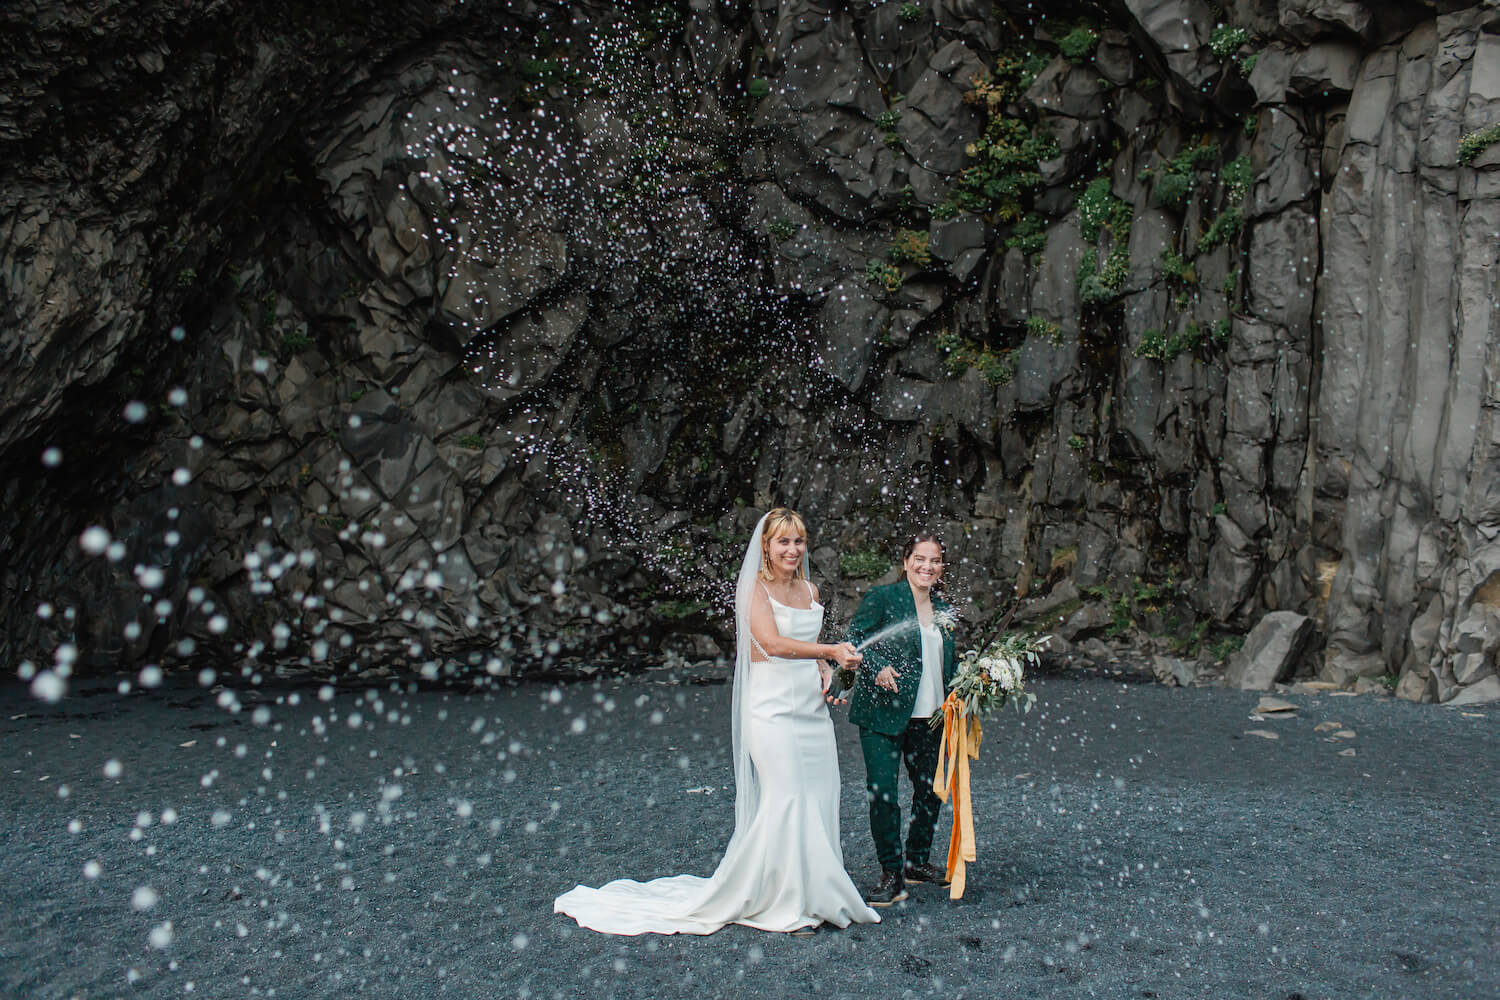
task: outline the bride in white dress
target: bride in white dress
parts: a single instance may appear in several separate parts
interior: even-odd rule
[[[839,820],[840,781],[833,726],[825,698],[830,671],[825,658],[853,668],[862,658],[849,643],[817,643],[824,611],[807,576],[806,531],[800,516],[779,507],[760,520],[751,539],[738,577],[736,595],[736,656],[732,701],[732,735],[736,789],[734,833],[713,876],[676,875],[644,883],[622,878],[595,889],[580,885],[556,898],[554,911],[572,916],[581,926],[609,934],[678,933],[709,934],[732,922],[770,931],[793,932],[825,922],[839,927],[880,921],[879,914],[864,902],[843,866]]]

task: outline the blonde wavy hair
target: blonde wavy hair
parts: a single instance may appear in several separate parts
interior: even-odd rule
[[[769,559],[769,542],[785,534],[799,534],[806,540],[807,534],[805,523],[798,513],[784,507],[778,507],[767,513],[762,529],[761,546],[762,563],[759,572],[760,579],[770,583],[774,578],[768,567]],[[807,579],[802,564],[799,563],[794,573],[794,578]]]

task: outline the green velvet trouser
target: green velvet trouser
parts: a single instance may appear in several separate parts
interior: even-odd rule
[[[930,726],[928,718],[911,719],[901,736],[892,737],[861,726],[860,739],[865,765],[871,829],[880,865],[884,871],[901,871],[903,867],[901,836],[901,811],[897,789],[900,762],[904,761],[913,789],[911,812],[904,857],[910,865],[928,862],[942,801],[932,789],[938,760],[942,730]]]

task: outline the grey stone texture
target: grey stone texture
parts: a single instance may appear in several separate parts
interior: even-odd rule
[[[1340,685],[1395,675],[1400,696],[1448,702],[1493,697],[1500,588],[1500,145],[1460,166],[1459,140],[1500,120],[1500,30],[1492,3],[1408,4],[1321,0],[1229,4],[1259,56],[1250,75],[1209,49],[1214,14],[1201,0],[1128,0],[1088,61],[1072,62],[984,4],[940,3],[904,19],[898,4],[696,3],[657,24],[613,4],[403,0],[352,26],[308,4],[306,25],[273,25],[250,0],[150,11],[119,0],[42,1],[34,14],[5,16],[0,97],[0,590],[7,656],[85,666],[184,659],[206,650],[324,670],[394,656],[436,671],[510,668],[533,659],[650,656],[665,633],[724,637],[724,571],[759,508],[788,502],[809,516],[831,600],[851,603],[866,585],[837,556],[884,549],[918,521],[948,533],[955,594],[979,623],[1020,597],[1072,593],[1051,606],[1076,638],[1105,625],[1106,603],[1059,586],[1126,592],[1140,578],[1182,580],[1174,612],[1240,633],[1278,613],[1305,614],[1327,642],[1312,662]],[[1060,146],[1025,205],[1048,227],[1028,256],[1007,213],[949,209],[987,115],[968,95],[976,79],[1019,43],[1052,57],[1003,113],[1046,129]],[[1132,210],[1130,229],[1089,240],[1078,192],[1099,175]],[[1218,150],[1178,205],[1157,199],[1166,162],[1208,139]],[[1125,277],[1105,303],[1080,296],[1079,261],[1129,253]],[[931,260],[890,259],[897,232],[925,233]],[[84,552],[77,540],[90,525],[110,531],[115,557]],[[1243,156],[1252,176],[1241,198],[1223,171]],[[1150,344],[1196,332],[1197,345],[1165,357]],[[1166,273],[1166,250],[1191,261],[1192,279]]]
[[[1279,611],[1266,614],[1249,633],[1243,646],[1231,657],[1226,678],[1230,685],[1243,690],[1270,690],[1276,683],[1289,680],[1301,664],[1316,636],[1316,626],[1310,618],[1295,612]]]

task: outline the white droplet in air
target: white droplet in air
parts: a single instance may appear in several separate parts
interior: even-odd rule
[[[216,828],[221,828],[228,825],[232,819],[232,815],[226,810],[221,809],[215,811],[211,817],[211,824]]]
[[[114,541],[108,547],[105,554],[110,561],[114,562],[118,562],[123,559],[126,553],[126,548],[123,542],[119,541]]]
[[[187,485],[191,480],[191,473],[187,468],[179,467],[174,470],[172,476],[172,480],[175,485],[182,486]]]
[[[140,586],[146,590],[155,590],[162,586],[166,576],[160,567],[139,565],[135,569],[135,575]]]
[[[216,672],[211,668],[204,668],[199,672],[198,679],[200,686],[207,687],[211,686],[215,682],[216,676]]]
[[[54,703],[60,700],[66,694],[66,683],[64,679],[49,669],[36,675],[31,684],[31,692],[33,696],[43,701]]]
[[[49,468],[54,468],[59,466],[63,459],[63,454],[60,448],[53,446],[44,450],[41,457],[42,463]]]
[[[111,536],[107,530],[98,526],[91,526],[82,533],[79,539],[80,546],[88,555],[103,555],[111,544]]]
[[[123,416],[126,421],[133,424],[137,424],[141,423],[146,419],[148,411],[146,404],[138,400],[134,400],[126,404],[123,411]]]
[[[513,936],[511,943],[512,948],[517,951],[525,950],[529,943],[529,937],[524,933],[519,932]]]
[[[86,862],[83,868],[83,873],[85,877],[91,880],[99,877],[102,873],[102,865],[96,860],[91,860]]]
[[[175,342],[180,342],[184,340],[186,335],[185,327],[180,326],[174,326],[170,332],[170,338]]]
[[[174,934],[171,921],[166,921],[151,930],[148,937],[149,943],[152,948],[159,950],[165,949],[171,945],[174,939]]]
[[[144,912],[153,908],[160,901],[159,893],[150,886],[140,886],[134,890],[131,900],[132,907],[139,912]]]
[[[115,759],[110,759],[103,765],[103,772],[105,776],[112,779],[117,778],[122,774],[123,768],[120,762]]]
[[[179,387],[175,387],[169,391],[168,400],[171,405],[177,407],[181,407],[186,405],[188,401],[188,395],[185,389]]]

